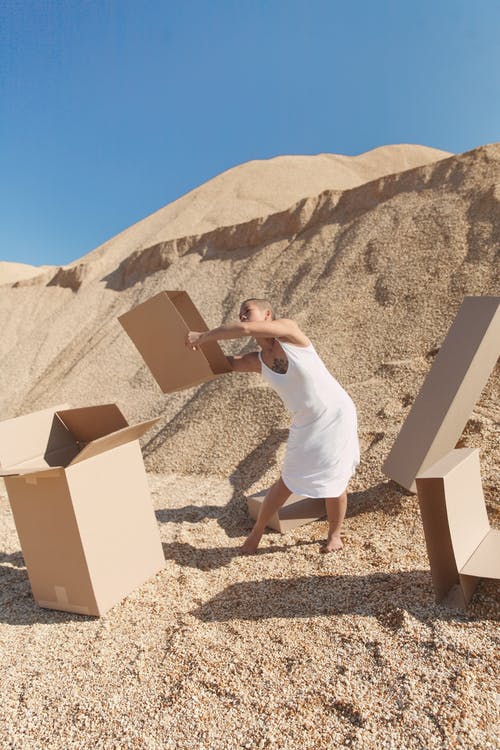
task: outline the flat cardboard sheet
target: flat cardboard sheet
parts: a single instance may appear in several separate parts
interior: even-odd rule
[[[167,393],[191,387],[210,380],[219,375],[232,371],[228,360],[216,342],[211,342],[194,351],[185,347],[186,334],[190,330],[203,332],[209,329],[186,292],[182,291],[163,291],[118,318],[121,324],[135,345],[163,392]]]
[[[272,517],[268,523],[268,527],[282,533],[322,518],[326,515],[325,505],[324,500],[304,497],[292,493],[285,503]],[[247,500],[248,511],[251,518],[256,521],[261,506],[264,500],[268,490],[265,490],[249,497]]]
[[[416,491],[415,477],[455,447],[500,354],[500,297],[465,297],[463,302],[383,467],[384,473],[410,491]]]
[[[479,576],[487,578],[500,579],[500,530],[494,529],[490,529],[486,535],[472,555],[459,572],[463,575]]]
[[[103,404],[101,405],[61,410],[57,410],[57,415],[72,434],[76,441],[86,444],[94,440],[127,427],[128,423],[116,404]]]
[[[49,465],[42,457],[68,444],[66,443],[71,439],[67,432],[55,417],[56,410],[68,408],[67,403],[57,406],[0,422],[0,466],[2,470],[25,462],[31,459],[41,459],[41,465]]]

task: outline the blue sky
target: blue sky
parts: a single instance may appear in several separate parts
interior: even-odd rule
[[[127,227],[224,170],[249,160],[284,154],[336,153],[354,155],[384,144],[417,143],[459,153],[500,139],[500,2],[496,0],[308,0],[177,0],[3,0],[0,11],[0,203],[4,212],[0,224],[0,259],[35,264],[64,264],[79,257]]]

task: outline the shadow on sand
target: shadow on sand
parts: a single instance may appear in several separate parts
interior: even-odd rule
[[[195,568],[199,570],[212,570],[223,567],[229,564],[233,558],[241,556],[240,545],[229,547],[205,548],[197,548],[188,543],[174,542],[162,544],[166,560],[173,560],[181,566]],[[311,545],[320,547],[319,541],[301,541],[290,545],[274,544],[264,547],[260,547],[252,557],[259,557],[278,552],[285,552],[294,547]],[[278,532],[269,532],[275,535],[277,540],[281,539]]]
[[[268,437],[243,459],[230,479],[233,489],[232,496],[226,505],[222,506],[209,505],[205,506],[188,505],[181,508],[172,509],[166,508],[157,511],[156,515],[159,522],[163,523],[168,522],[178,523],[199,521],[207,518],[216,519],[219,524],[230,538],[241,537],[250,531],[252,524],[247,512],[246,498],[250,487],[256,482],[270,469],[274,466],[278,448],[287,438],[289,430],[283,429],[271,431]]]
[[[465,616],[435,607],[429,571],[413,571],[398,573],[376,573],[359,576],[315,576],[290,579],[267,579],[233,584],[193,613],[201,620],[262,619],[273,617],[307,617],[328,614],[356,613],[375,616],[397,624],[404,609],[422,619],[445,618]],[[190,504],[182,508],[164,508],[156,512],[159,523],[193,523],[208,518],[215,519],[230,538],[240,538],[247,534],[253,524],[247,513],[246,499],[251,486],[255,485],[275,463],[277,449],[288,436],[288,429],[274,431],[240,463],[231,478],[233,489],[230,501],[224,506]],[[12,624],[55,623],[96,619],[91,617],[40,608],[34,603],[22,553],[0,555],[0,621]],[[187,543],[173,542],[163,544],[165,558],[183,566],[209,571],[228,565],[234,557],[240,554],[239,545],[202,549]],[[347,517],[378,510],[390,515],[398,514],[408,493],[389,479],[361,492],[350,493]],[[274,534],[275,542],[258,550],[257,556],[288,550],[290,546],[319,545],[322,540],[297,542],[285,546],[279,533]],[[415,590],[423,587],[425,591],[423,614],[415,605]],[[472,618],[478,618],[480,606],[474,608]],[[392,610],[386,615],[387,602],[391,603]]]
[[[279,447],[287,438],[289,430],[279,429],[274,431],[241,462],[230,479],[233,488],[232,497],[225,506],[211,505],[201,506],[190,504],[180,508],[164,508],[155,512],[159,523],[192,523],[206,519],[215,519],[231,539],[247,535],[253,524],[247,513],[247,498],[250,490],[276,462],[276,454]],[[349,493],[347,518],[375,510],[381,510],[388,515],[397,515],[401,510],[404,496],[413,495],[391,480],[378,483],[365,491]]]
[[[73,613],[41,608],[34,601],[28,576],[22,552],[8,554],[0,554],[0,622],[15,625],[28,625],[36,623],[47,624],[59,624],[72,621],[95,621],[95,617]]]
[[[430,575],[428,570],[411,571],[358,575],[323,575],[244,581],[231,585],[190,613],[203,622],[242,620],[264,620],[270,618],[304,618],[353,614],[375,617],[381,625],[396,632],[405,626],[405,612],[430,625],[435,620],[457,621],[500,620],[500,611],[492,612],[491,603],[498,594],[497,581],[481,581],[468,614],[435,604]],[[0,556],[0,621],[11,625],[58,624],[74,621],[95,622],[96,618],[82,615],[40,608],[33,599],[24,561],[20,553]],[[209,570],[225,565],[238,553],[238,547],[198,550],[187,544],[165,544],[164,548],[167,559],[174,559],[181,565]],[[272,545],[259,551],[258,556],[288,550],[285,545]],[[315,544],[315,542],[302,542],[298,544]]]
[[[397,631],[405,625],[405,612],[424,622],[439,620],[467,621],[480,619],[499,620],[500,616],[491,616],[491,610],[483,612],[480,595],[467,614],[457,610],[435,604],[429,571],[416,570],[394,573],[377,573],[361,575],[328,575],[246,581],[233,584],[191,613],[203,622],[239,620],[259,620],[271,618],[304,618],[353,614],[373,617],[390,630]],[[483,592],[490,582],[483,581],[480,585]]]

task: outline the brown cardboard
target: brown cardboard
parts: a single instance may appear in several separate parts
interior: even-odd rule
[[[147,432],[159,419],[151,420],[127,427],[121,429],[108,435],[103,436],[86,444],[76,456],[72,460],[70,465],[73,465],[89,458],[137,439]]]
[[[55,450],[65,444],[67,437],[66,432],[59,422],[54,420],[55,411],[67,409],[67,405],[63,404],[56,407],[39,411],[31,414],[0,422],[0,467],[14,466],[39,457],[44,457],[40,464],[49,466],[44,456],[49,456]]]
[[[77,441],[86,443],[104,436],[128,426],[128,423],[120,411],[116,404],[105,404],[80,408],[70,408],[58,409],[57,413],[63,422],[77,440]]]
[[[91,615],[101,615],[146,580],[164,568],[165,561],[150,497],[141,451],[137,438],[151,427],[157,419],[130,426],[115,404],[77,409],[57,407],[0,423],[0,473],[4,478],[35,601],[43,607]],[[23,444],[30,453],[37,451],[39,455],[23,457]],[[13,457],[18,465],[8,466]]]
[[[456,317],[388,456],[383,466],[384,473],[410,491],[416,491],[415,477],[446,453],[454,448],[488,379],[500,353],[500,297],[465,297]]]
[[[323,499],[317,499],[300,496],[292,493],[285,503],[272,517],[267,525],[271,528],[281,533],[284,533],[295,528],[320,519],[326,516],[325,504]],[[253,520],[257,520],[258,514],[268,490],[264,490],[247,498],[247,503],[249,515]]]
[[[416,477],[416,483],[432,577],[437,600],[445,599],[464,606],[468,604],[480,577],[500,579],[500,531],[491,528],[488,520],[481,481],[478,449],[464,448],[452,450]]]
[[[209,330],[186,291],[163,291],[119,317],[119,321],[137,348],[163,392],[167,393],[191,387],[210,380],[221,374],[232,371],[228,360],[216,342],[210,342],[195,350],[187,348],[185,344],[186,335],[189,330],[203,332]]]

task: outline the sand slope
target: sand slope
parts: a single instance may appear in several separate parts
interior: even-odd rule
[[[64,401],[80,405],[116,400],[130,420],[164,417],[143,443],[168,568],[98,621],[35,608],[10,512],[0,487],[0,627],[3,685],[7,698],[0,709],[0,744],[15,747],[192,748],[332,748],[496,748],[498,583],[483,582],[467,617],[435,606],[416,498],[386,479],[379,469],[465,294],[499,294],[498,253],[500,234],[500,144],[493,144],[343,189],[325,189],[229,227],[202,225],[181,239],[132,229],[126,245],[117,236],[101,254],[90,255],[52,285],[4,287],[0,296],[0,417],[5,417]],[[261,555],[243,559],[235,554],[249,528],[244,496],[269,484],[278,474],[289,420],[280,402],[255,374],[230,375],[174,396],[161,394],[115,317],[163,288],[187,289],[211,327],[235,317],[242,297],[270,296],[280,313],[295,317],[358,406],[363,461],[352,484],[345,530],[346,549],[340,555],[320,556],[317,549],[327,525],[320,521],[283,536],[266,534]],[[492,375],[461,441],[481,448],[486,501],[492,522],[498,526],[498,371]],[[253,348],[244,341],[224,343],[227,353]]]
[[[229,169],[156,212],[134,226],[134,241],[147,236],[147,242],[152,245],[164,240],[209,232],[218,228],[245,222],[256,217],[266,216],[284,209],[301,199],[327,190],[345,190],[385,175],[398,172],[451,156],[448,152],[411,144],[381,146],[355,157],[332,154],[281,156],[265,160],[251,161]],[[88,261],[100,255],[109,253],[110,245],[106,243],[80,260]],[[121,240],[129,240],[121,234]]]
[[[55,268],[51,266],[33,266],[28,264],[3,261],[0,261],[0,285],[7,284],[12,284],[20,280],[22,280],[35,277],[50,269],[55,270]]]
[[[448,152],[413,144],[398,144],[379,147],[357,156],[326,154],[311,156],[284,156],[248,162],[229,169],[121,232],[73,263],[57,276],[55,283],[75,289],[84,281],[104,276],[132,252],[177,238],[208,233],[225,226],[229,227],[272,214],[287,208],[303,198],[315,195],[325,190],[344,190],[376,178],[448,157]],[[46,284],[55,275],[42,273],[38,282]]]
[[[382,427],[377,412],[403,382],[409,399],[414,395],[429,364],[429,353],[442,339],[465,294],[493,294],[497,288],[495,257],[498,226],[498,144],[394,175],[387,176],[346,191],[327,191],[271,216],[195,237],[196,244],[166,246],[169,252],[158,270],[158,253],[136,250],[102,280],[87,280],[76,293],[60,286],[5,288],[0,299],[1,351],[9,364],[0,374],[2,412],[24,411],[67,399],[79,403],[100,400],[117,400],[132,418],[163,414],[168,422],[146,448],[150,467],[162,470],[231,472],[274,426],[285,428],[287,418],[276,396],[251,375],[227,376],[193,391],[163,396],[117,322],[118,314],[163,288],[186,288],[212,327],[236,316],[240,300],[252,294],[271,297],[280,313],[297,317],[339,380],[349,388],[360,406],[362,430],[385,434],[376,451],[386,450],[405,412],[398,408]],[[140,284],[123,278],[124,263],[139,272]],[[238,341],[225,344],[228,353],[240,349]],[[228,428],[220,432],[223,419]]]

